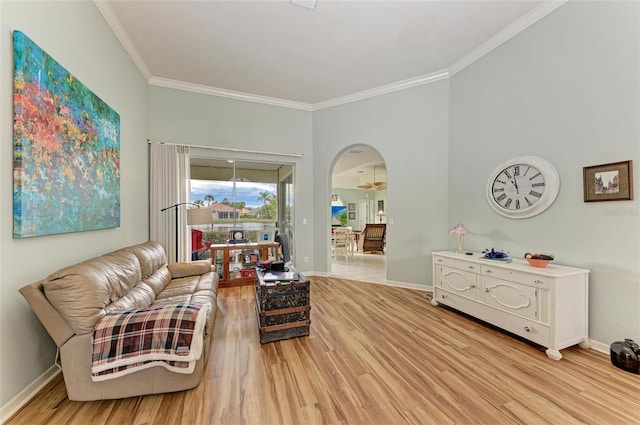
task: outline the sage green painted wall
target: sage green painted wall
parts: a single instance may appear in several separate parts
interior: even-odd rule
[[[387,224],[387,279],[419,286],[432,286],[430,252],[447,246],[448,109],[449,81],[439,81],[430,84],[314,112],[313,118],[314,180],[313,188],[316,220],[314,225],[316,249],[314,263],[317,271],[327,272],[330,261],[329,216],[331,174],[335,160],[353,144],[366,144],[372,146],[382,155],[386,164],[388,179],[387,199],[385,206]]]
[[[311,229],[314,215],[311,189],[313,180],[313,157],[311,133],[311,112],[230,99],[159,87],[149,87],[150,140],[161,141],[209,147],[216,147],[269,152],[302,154],[302,158],[200,149],[192,151],[192,155],[209,155],[215,157],[295,164],[294,178],[295,220],[295,249],[293,261],[300,271],[308,271],[313,269],[314,242]],[[304,257],[311,259],[307,264],[303,262]],[[302,224],[305,217],[308,224]]]
[[[575,2],[571,1],[451,78],[449,165],[449,225],[454,226],[460,220],[476,235],[465,237],[465,246],[477,250],[494,247],[510,251],[513,257],[529,251],[543,251],[555,254],[557,263],[590,269],[589,338],[607,344],[625,338],[640,340],[640,221],[639,217],[640,121],[640,2]],[[515,220],[502,217],[491,210],[485,198],[486,177],[504,160],[521,155],[532,155],[544,158],[553,164],[560,174],[561,188],[557,200],[545,213],[529,219]],[[636,201],[583,203],[582,167],[633,159],[635,167]]]
[[[0,406],[4,405],[54,364],[55,346],[50,338],[18,291],[20,287],[45,277],[59,268],[123,246],[148,240],[148,226],[147,93],[147,84],[93,3],[84,1],[0,1],[0,79],[2,98],[0,106],[0,159],[0,194],[0,349]],[[12,33],[14,29],[23,32],[120,114],[121,126],[121,228],[20,239],[12,238],[12,176],[13,102],[13,50]]]

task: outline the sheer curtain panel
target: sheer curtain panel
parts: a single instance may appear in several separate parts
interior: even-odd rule
[[[176,255],[176,233],[178,238],[178,261],[186,261],[191,258],[190,235],[188,230],[185,210],[188,205],[180,205],[177,210],[173,207],[161,213],[161,209],[189,201],[190,195],[190,152],[189,147],[185,146],[150,143],[150,239],[162,244],[165,249],[169,263],[175,261]],[[175,213],[178,213],[178,233],[175,227]]]

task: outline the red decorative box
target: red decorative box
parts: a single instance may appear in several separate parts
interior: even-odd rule
[[[242,269],[241,272],[241,277],[255,277],[256,275],[256,270],[254,269]]]

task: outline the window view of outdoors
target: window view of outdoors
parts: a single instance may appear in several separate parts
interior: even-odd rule
[[[240,181],[235,182],[235,200],[234,196],[234,183],[230,181],[198,180],[191,179],[191,202],[200,206],[211,209],[214,223],[210,225],[201,225],[193,227],[203,232],[202,240],[214,244],[227,242],[230,230],[235,230],[239,229],[244,231],[244,238],[251,242],[257,241],[258,233],[262,229],[275,227],[277,219],[277,183],[244,182]]]

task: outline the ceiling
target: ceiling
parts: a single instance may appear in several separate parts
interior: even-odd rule
[[[337,159],[333,169],[332,178],[332,188],[348,189],[357,189],[359,185],[381,181],[386,182],[387,178],[386,165],[381,155],[372,147],[365,145],[356,145],[347,150]]]
[[[444,78],[457,72],[561,5],[566,1],[515,0],[318,0],[314,10],[299,7],[287,0],[93,0],[96,5],[148,82],[154,85],[300,109],[315,110]],[[368,182],[377,181],[386,181],[385,161],[375,149],[362,145],[344,153],[335,164],[332,181],[333,188],[353,188]],[[202,165],[212,166],[209,160],[202,160]]]
[[[195,0],[93,0],[147,80],[150,84],[311,110],[340,99],[355,99],[358,95],[372,91],[378,94],[386,88],[401,88],[447,77],[548,13],[563,2],[515,0],[372,1],[364,0],[318,0],[315,11],[300,7],[285,0]]]

